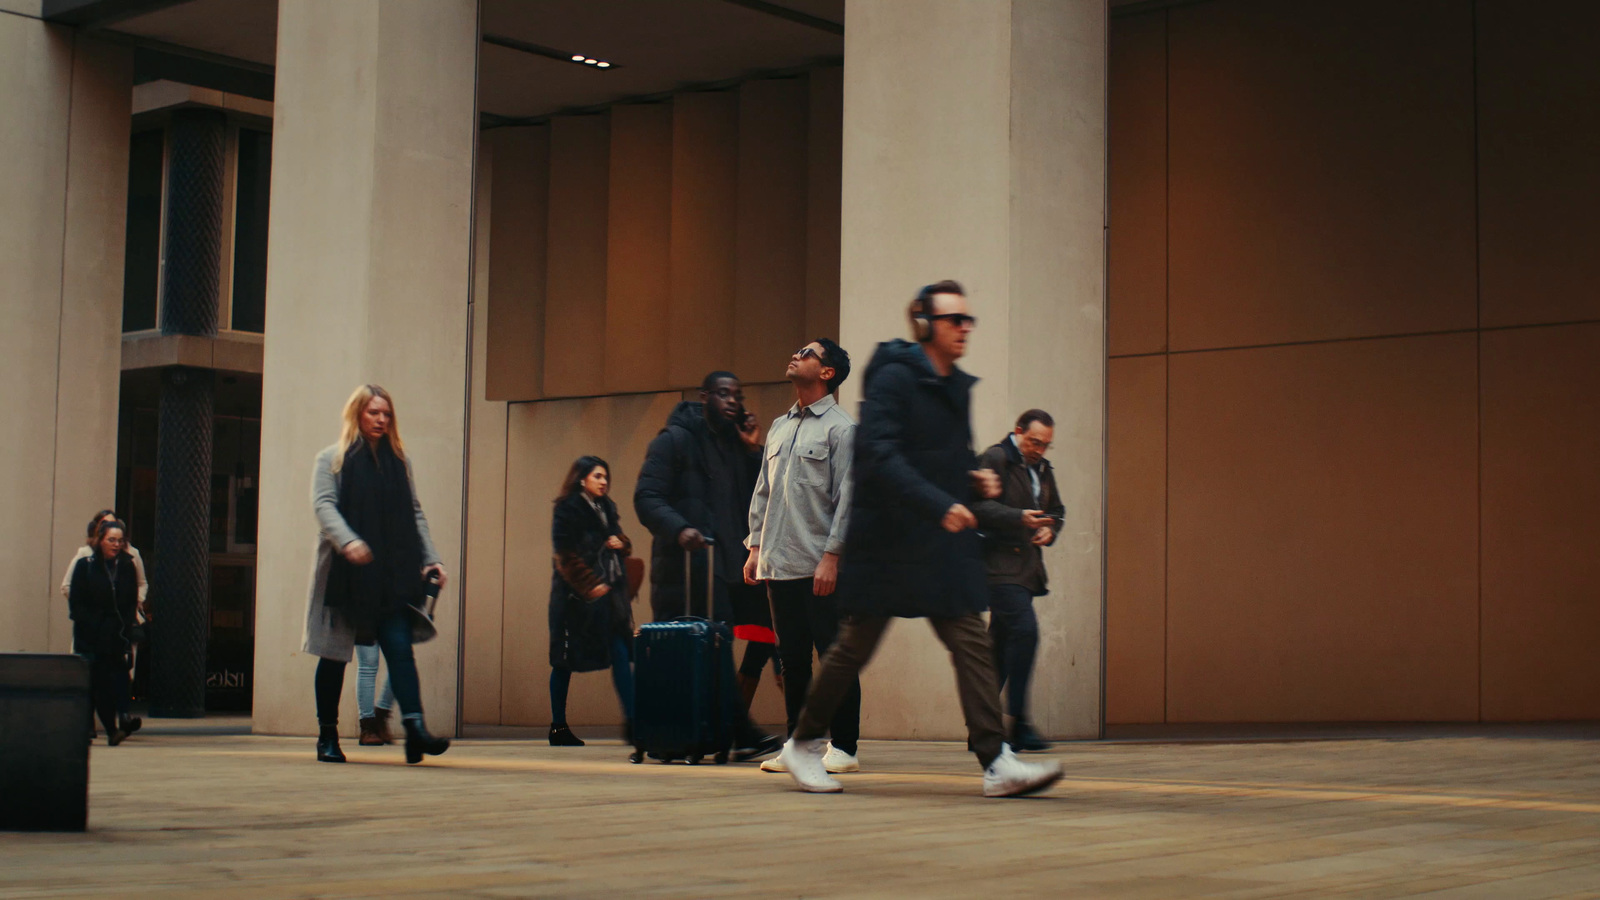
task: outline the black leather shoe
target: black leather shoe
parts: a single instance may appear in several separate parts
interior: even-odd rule
[[[1019,720],[1014,723],[1012,739],[1010,743],[1014,751],[1040,752],[1051,749],[1052,745],[1037,734],[1026,721]]]
[[[441,755],[450,747],[450,739],[432,736],[427,730],[424,723],[418,719],[407,719],[403,721],[406,734],[405,747],[406,760],[408,764],[415,764],[421,761],[424,755]]]
[[[550,746],[586,746],[585,742],[579,738],[565,725],[556,726],[552,725],[548,738]]]
[[[340,748],[337,737],[319,737],[317,744],[317,758],[318,762],[345,763],[347,759]]]
[[[732,751],[732,760],[740,762],[753,761],[772,754],[781,749],[784,743],[784,738],[774,735],[756,733]]]
[[[134,716],[126,716],[121,719],[120,725],[120,729],[128,735],[135,733],[142,727],[142,718]]]
[[[126,739],[128,733],[120,728],[114,728],[107,731],[107,738],[108,746],[116,746]]]

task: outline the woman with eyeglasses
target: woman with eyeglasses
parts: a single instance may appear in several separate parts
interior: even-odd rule
[[[571,731],[565,714],[572,673],[609,668],[625,721],[623,738],[631,743],[633,712],[632,643],[633,623],[625,561],[631,550],[631,542],[621,527],[617,507],[609,496],[610,474],[608,463],[597,456],[583,455],[571,465],[556,498],[552,529],[554,560],[549,610],[552,722],[548,742],[553,746],[583,746],[584,742]]]
[[[128,735],[117,715],[119,703],[128,691],[129,628],[133,623],[138,601],[138,578],[131,555],[126,552],[126,527],[122,522],[110,517],[99,522],[90,541],[91,555],[80,558],[75,564],[69,582],[68,597],[75,651],[89,661],[91,669],[91,695],[94,708],[106,732],[109,747],[119,745]]]
[[[78,549],[61,582],[61,593],[64,598],[69,598],[71,580],[80,560],[94,556],[96,552],[94,544],[98,527],[107,520],[117,521],[118,517],[113,509],[102,509],[88,522],[85,544]],[[134,619],[130,620],[130,624],[141,624],[149,618],[147,604],[148,584],[141,554],[128,540],[125,532],[123,551],[130,557],[137,584],[137,601]],[[121,730],[130,735],[142,727],[142,719],[131,715],[131,679],[118,696],[118,713]],[[133,663],[137,664],[137,655],[146,651],[139,649],[143,644],[135,642],[130,648],[130,654],[134,656]],[[130,629],[130,638],[137,638],[137,629]]]

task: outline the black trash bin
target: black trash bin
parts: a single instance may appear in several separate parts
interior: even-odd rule
[[[90,714],[90,674],[87,660],[72,654],[0,654],[0,830],[82,831],[86,829]]]

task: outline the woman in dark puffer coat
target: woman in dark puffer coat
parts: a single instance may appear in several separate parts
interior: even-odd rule
[[[554,558],[549,609],[552,723],[548,741],[555,746],[583,746],[583,742],[567,727],[566,706],[572,673],[611,668],[613,682],[625,717],[625,740],[631,741],[633,710],[632,649],[633,623],[625,561],[631,550],[631,542],[621,529],[617,508],[609,496],[609,465],[597,456],[582,456],[572,464],[557,496],[552,527]]]

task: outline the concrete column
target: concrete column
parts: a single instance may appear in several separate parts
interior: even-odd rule
[[[0,597],[0,651],[65,652],[71,646],[71,625],[57,585],[94,511],[114,505],[121,301],[132,68],[130,52],[30,18],[25,7],[20,15],[0,14],[0,83],[10,87],[0,98],[0,210],[0,307],[7,320],[0,332],[0,381],[8,386],[7,420],[0,442],[0,568],[9,573],[13,588]]]
[[[159,418],[155,536],[151,570],[152,592],[161,609],[151,622],[151,714],[166,717],[204,716],[210,592],[210,528],[215,374],[209,369],[174,367],[163,371]],[[219,318],[225,178],[226,117],[219,110],[186,109],[175,112],[169,125],[163,281],[160,321],[161,333],[216,337]]]
[[[315,658],[299,652],[318,531],[308,501],[314,455],[339,437],[341,404],[356,386],[371,381],[390,389],[422,506],[452,582],[439,600],[439,637],[415,651],[430,728],[445,735],[455,731],[465,436],[478,28],[476,0],[281,0],[279,12],[264,374],[254,728],[263,733],[311,733],[315,725],[312,687]],[[340,723],[354,734],[354,665],[349,667]]]
[[[1103,0],[921,0],[849,0],[844,92],[841,293],[841,340],[864,367],[876,342],[908,334],[904,308],[921,285],[946,277],[963,281],[980,324],[964,367],[983,380],[975,387],[974,440],[978,451],[1004,436],[1019,412],[1032,406],[1049,410],[1058,423],[1052,457],[1067,510],[1063,535],[1046,556],[1052,592],[1037,601],[1042,637],[1030,702],[1036,726],[1055,737],[1097,737],[1101,723],[1104,388],[1104,226],[1107,8]],[[901,622],[864,677],[864,733],[876,737],[956,739],[964,735],[947,658],[924,623]],[[861,384],[854,378],[844,388],[853,409]]]

